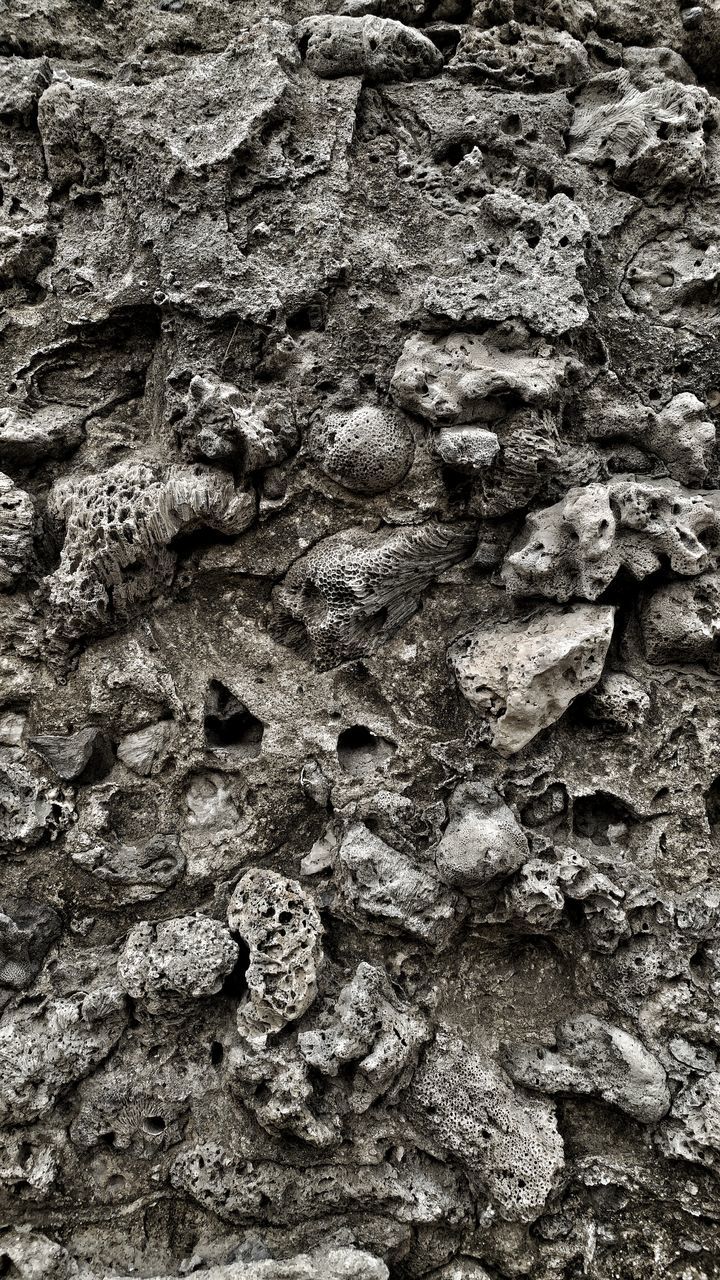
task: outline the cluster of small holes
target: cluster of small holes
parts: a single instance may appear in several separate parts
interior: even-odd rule
[[[531,1111],[526,1100],[517,1100],[509,1083],[459,1042],[445,1041],[440,1051],[432,1051],[414,1079],[412,1089],[419,1116],[441,1146],[467,1167],[469,1171],[510,1214],[521,1216],[544,1203],[561,1160],[562,1149],[551,1112],[540,1104]]]
[[[265,1015],[259,1011],[259,1003],[269,1008],[271,1024],[277,1018],[282,1024],[293,1020],[303,1012],[314,995],[320,936],[320,919],[312,900],[304,894],[298,883],[270,871],[252,870],[244,875],[232,899],[228,916],[231,927],[249,947],[250,961],[246,976],[251,995],[258,995],[256,1014],[261,1020]]]
[[[349,531],[340,538],[332,537],[322,542],[292,567],[275,596],[276,618],[274,627],[279,638],[314,656],[319,666],[329,667],[371,651],[381,638],[411,612],[417,596],[438,574],[470,553],[474,538],[468,531],[446,526],[424,526],[376,536]]]
[[[409,470],[414,455],[414,440],[407,423],[394,411],[364,406],[347,415],[334,413],[315,424],[310,437],[310,449],[316,461],[331,478],[350,490],[368,494],[382,493],[399,483]]]

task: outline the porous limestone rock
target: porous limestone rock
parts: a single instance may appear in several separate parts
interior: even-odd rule
[[[598,685],[582,700],[582,712],[590,721],[607,731],[629,732],[642,726],[646,721],[650,708],[650,698],[645,688],[637,680],[623,672],[606,671]]]
[[[680,662],[714,662],[720,636],[720,582],[716,571],[699,575],[691,580],[675,581],[659,585],[655,590],[644,593],[640,601],[639,618],[645,655],[650,663],[657,664]]]
[[[272,1136],[288,1134],[320,1148],[336,1145],[339,1137],[336,1125],[318,1117],[313,1107],[315,1092],[310,1076],[308,1065],[292,1043],[269,1041],[267,1036],[255,1034],[243,1034],[246,1026],[240,1025],[241,1039],[229,1055],[228,1076],[233,1094],[254,1115],[261,1126]]]
[[[302,1016],[316,997],[318,971],[322,962],[322,927],[319,914],[311,896],[304,892],[299,883],[272,871],[255,868],[244,873],[235,889],[228,907],[228,921],[230,928],[249,948],[249,962],[245,977],[248,990],[247,999],[238,1009],[239,1028],[244,1035],[266,1036],[276,1032]]]
[[[720,127],[720,6],[710,0],[0,0],[0,1275],[8,1280],[122,1280],[196,1275],[218,1280],[712,1280],[720,1273],[720,711]]]
[[[41,840],[51,820],[52,806],[48,790],[42,786],[41,781],[21,763],[10,759],[4,760],[0,759],[0,850],[9,851],[19,846],[35,845]]]
[[[555,195],[545,207],[530,203],[517,194],[489,194],[479,203],[479,225],[485,235],[473,251],[470,263],[462,275],[432,276],[427,283],[422,301],[431,317],[468,327],[483,323],[522,319],[535,332],[552,338],[583,326],[590,317],[579,274],[585,263],[585,248],[590,239],[590,226],[584,212],[564,194]]]
[[[392,378],[391,391],[396,402],[408,410],[427,419],[435,426],[443,428],[466,422],[488,422],[506,415],[509,405],[517,402],[532,406],[551,404],[573,371],[579,371],[579,366],[571,358],[546,355],[534,355],[528,351],[504,349],[494,345],[489,338],[467,333],[452,333],[445,336],[415,334],[406,340]]]
[[[400,1001],[383,970],[361,961],[351,982],[340,991],[333,1013],[314,1030],[301,1032],[298,1038],[298,1047],[306,1063],[324,1075],[335,1077],[351,1064],[355,1064],[350,1104],[354,1111],[364,1112],[376,1098],[399,1086],[410,1076],[422,1045],[431,1037],[428,1023],[413,1015],[409,1007]]]
[[[448,652],[448,658],[461,692],[471,705],[489,718],[493,746],[505,756],[520,750],[539,733],[560,718],[575,698],[593,688],[600,679],[613,631],[614,609],[609,606],[579,606],[563,610],[537,613],[524,622],[508,622],[477,628],[453,642]]]
[[[0,589],[6,590],[15,585],[17,579],[29,571],[33,553],[33,543],[36,520],[34,506],[29,495],[13,483],[9,476],[0,472]]]
[[[626,939],[631,932],[623,902],[626,895],[622,889],[573,848],[556,848],[550,855],[528,859],[506,885],[501,917],[513,920],[534,932],[551,934],[560,927],[565,914],[572,908],[581,911],[590,944],[597,950],[614,951],[622,939]]]
[[[120,1038],[125,1024],[124,997],[117,988],[106,988],[83,997],[67,997],[54,1000],[41,1007],[26,1006],[18,1011],[7,1010],[0,1021],[0,1120],[4,1124],[18,1124],[32,1121],[50,1112],[58,1095],[84,1077],[105,1058]]]
[[[282,462],[296,442],[297,434],[290,414],[279,407],[247,406],[238,388],[222,381],[215,374],[194,375],[190,383],[186,432],[192,441],[191,449],[201,458],[214,463],[236,464],[245,475]]]
[[[221,1145],[207,1143],[182,1150],[173,1164],[171,1175],[173,1185],[181,1189],[226,1222],[241,1225],[252,1221],[260,1204],[265,1206],[269,1223],[276,1225],[298,1225],[323,1220],[368,1207],[388,1220],[420,1226],[445,1221],[451,1226],[463,1218],[468,1198],[462,1194],[460,1178],[440,1169],[385,1161],[370,1165],[345,1165],[342,1178],[338,1178],[334,1165],[317,1163],[304,1171],[301,1178],[292,1166],[269,1160],[242,1161]]]
[[[670,1114],[658,1132],[656,1140],[659,1148],[666,1156],[706,1166],[713,1171],[717,1171],[720,1152],[720,1073],[712,1071],[708,1074],[702,1074],[678,1094],[674,1100]]]
[[[463,1166],[469,1178],[486,1192],[502,1217],[512,1221],[532,1221],[539,1217],[563,1166],[563,1146],[551,1105],[515,1090],[503,1070],[445,1033],[438,1036],[413,1079],[408,1101],[411,1117],[426,1131],[439,1153],[449,1153]]]
[[[700,573],[711,564],[711,550],[718,532],[719,515],[716,495],[688,491],[673,481],[644,482],[622,477],[608,484],[592,484],[580,489],[571,489],[562,501],[531,515],[503,564],[503,578],[511,594],[522,596],[540,595],[562,602],[575,598],[594,600],[610,585],[622,567],[639,581],[660,569],[666,560],[672,573],[689,577]]]
[[[583,1014],[559,1025],[556,1030],[555,1041],[549,1045],[518,1045],[509,1047],[503,1055],[503,1066],[517,1083],[545,1093],[596,1094],[643,1123],[658,1122],[667,1112],[671,1103],[666,1074],[661,1064],[634,1036],[590,1014]]]
[[[222,922],[200,916],[189,916],[160,922],[156,925],[147,922],[134,927],[129,934],[118,962],[118,980],[122,988],[135,999],[147,1000],[152,1007],[166,995],[198,998],[216,994],[238,960],[238,947]]]
[[[630,306],[673,326],[681,326],[697,317],[700,322],[707,312],[720,276],[720,252],[712,237],[712,224],[689,230],[665,229],[655,238],[639,246],[628,264],[622,290],[623,296]]]
[[[694,394],[683,392],[673,397],[658,411],[646,406],[615,404],[599,395],[597,405],[597,415],[593,414],[588,423],[590,434],[596,440],[629,440],[663,461],[671,477],[685,485],[702,484],[708,477],[716,441],[716,430],[706,405]]]
[[[427,36],[391,18],[372,16],[353,16],[324,14],[305,19],[297,28],[307,66],[319,77],[362,76],[371,82],[406,80],[438,73],[443,65],[441,53]]]
[[[485,83],[513,90],[556,90],[562,87],[574,87],[583,83],[590,75],[588,55],[582,43],[567,32],[513,22],[483,30],[470,26],[464,28],[458,45],[448,64],[448,73],[472,83]]]
[[[225,1264],[195,1267],[192,1271],[204,1280],[388,1280],[389,1272],[382,1260],[365,1251],[351,1247],[325,1248],[279,1260],[264,1258],[253,1261],[238,1261]],[[76,1263],[67,1250],[36,1232],[17,1231],[4,1236],[0,1260],[10,1266],[21,1280],[71,1280],[82,1275],[82,1280],[107,1280],[107,1276],[84,1268],[80,1274]],[[155,1275],[150,1280],[172,1280],[169,1275]],[[131,1280],[128,1274],[121,1280]]]

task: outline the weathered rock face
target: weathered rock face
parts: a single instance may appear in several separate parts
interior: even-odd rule
[[[714,1280],[720,1272],[720,463],[716,437],[720,406],[720,11],[715,0],[13,0],[0,2],[0,1277],[22,1280],[171,1280],[558,1280]]]
[[[472,706],[486,713],[490,723],[493,747],[507,756],[523,748],[540,732],[557,721],[576,697],[590,690],[599,682],[612,636],[614,611],[611,607],[578,605],[566,610],[539,613],[512,623],[495,622],[477,629],[455,642],[449,650],[449,660],[461,692]]]

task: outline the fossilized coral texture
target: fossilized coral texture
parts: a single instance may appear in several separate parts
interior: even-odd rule
[[[0,0],[0,1275],[29,1280],[199,1276],[212,1280],[712,1280],[720,1271],[720,474],[716,438],[720,402],[720,7],[702,0]]]

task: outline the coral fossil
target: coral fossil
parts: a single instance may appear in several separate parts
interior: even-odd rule
[[[720,711],[720,319],[720,11],[716,0],[29,0],[0,7],[0,1276],[21,1280],[559,1280],[714,1280],[720,1272]]]

